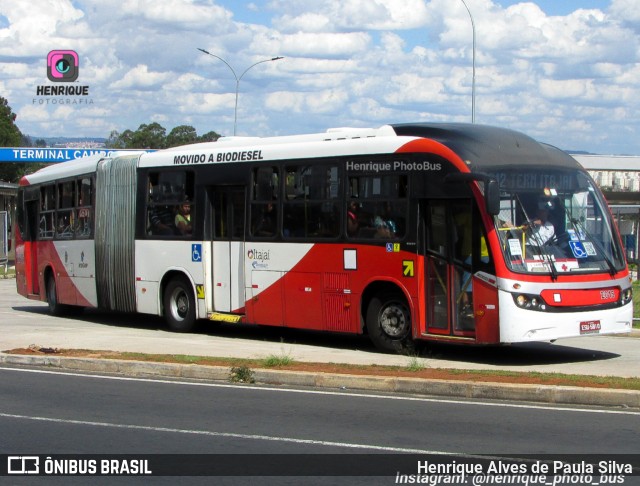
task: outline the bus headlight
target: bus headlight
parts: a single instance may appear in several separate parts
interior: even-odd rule
[[[541,311],[546,310],[546,305],[543,299],[539,295],[523,294],[512,294],[515,302],[517,306],[524,309]]]
[[[633,292],[631,287],[621,291],[620,296],[621,301],[621,305],[625,305],[631,301],[632,300]]]

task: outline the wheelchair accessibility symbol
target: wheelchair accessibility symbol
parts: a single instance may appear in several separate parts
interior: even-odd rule
[[[192,244],[192,261],[195,262],[201,262],[202,260],[202,245],[200,244]]]
[[[588,254],[582,242],[576,241],[569,241],[569,244],[573,253],[575,257],[579,259],[588,257]]]

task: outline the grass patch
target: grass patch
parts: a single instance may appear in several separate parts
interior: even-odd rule
[[[267,357],[260,361],[264,366],[269,368],[276,367],[283,367],[288,366],[294,363],[294,359],[288,355],[270,355]]]
[[[404,366],[358,365],[327,363],[308,363],[285,359],[281,356],[275,356],[275,360],[265,359],[249,359],[205,357],[186,355],[159,355],[125,352],[56,349],[52,352],[59,356],[84,357],[88,358],[133,360],[149,362],[186,364],[226,367],[230,369],[229,380],[239,383],[254,383],[254,370],[276,366],[283,370],[320,373],[350,374],[367,376],[400,377],[439,380],[462,380],[467,381],[587,387],[634,390],[640,391],[640,378],[633,378],[590,376],[555,373],[506,371],[496,370],[476,370],[442,369],[429,367],[424,364],[424,358],[411,357],[409,364]],[[48,354],[48,348],[30,349],[19,349],[4,351],[9,354],[32,354],[43,355]]]
[[[5,271],[5,267],[2,263],[2,265],[0,265],[0,278],[15,278],[15,269],[14,267],[10,268],[7,268],[7,271]]]
[[[423,370],[427,367],[424,361],[418,356],[411,356],[408,364],[406,368],[409,371],[414,372],[418,372]]]
[[[588,386],[598,388],[625,389],[632,390],[640,390],[640,379],[636,378],[627,378],[610,376],[576,375],[558,373],[528,372],[521,372],[496,370],[490,372],[493,376],[509,379],[513,379],[513,383],[518,383],[521,378],[525,377],[541,384],[547,384],[567,386],[576,386],[581,387]],[[471,375],[478,374],[483,375],[488,372],[481,370],[448,370],[453,374],[458,374]],[[585,379],[589,382],[585,384]]]
[[[240,366],[238,367],[232,367],[230,371],[230,381],[234,383],[255,383],[254,373],[249,367],[245,366]]]
[[[294,363],[294,359],[291,356],[291,351],[285,352],[284,348],[281,347],[281,354],[279,355],[272,354],[261,360],[262,366],[269,368],[280,368],[292,365]],[[281,346],[285,345],[283,344],[281,339]]]

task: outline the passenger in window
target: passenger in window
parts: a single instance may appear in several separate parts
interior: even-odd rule
[[[151,225],[152,234],[157,235],[174,235],[174,216],[171,207],[164,205],[150,207],[150,214],[149,218]]]
[[[397,230],[396,222],[392,218],[392,209],[390,203],[386,202],[384,205],[383,211],[381,215],[375,217],[374,221],[374,225],[376,229],[375,237],[378,238],[387,238],[385,239],[395,238]]]
[[[526,244],[535,247],[542,247],[555,236],[555,228],[553,224],[549,219],[549,209],[553,207],[551,202],[539,201],[536,217],[531,221],[522,226],[526,229],[531,228],[531,233]]]
[[[353,236],[357,235],[359,229],[358,214],[359,207],[357,201],[351,199],[347,213],[347,231],[349,236]]]
[[[153,185],[151,181],[149,183],[149,199],[150,203],[149,212],[150,234],[155,235],[164,236],[175,235],[175,215],[172,207],[162,204],[163,205],[153,204],[161,201],[162,197],[159,186]]]
[[[276,232],[276,213],[274,205],[272,202],[267,202],[264,206],[263,210],[259,216],[254,226],[253,234],[256,236],[274,236]]]
[[[191,207],[190,202],[187,200],[178,206],[178,211],[175,217],[175,225],[182,235],[190,236],[192,234],[191,213]]]
[[[377,216],[374,221],[374,225],[376,230],[375,234],[375,238],[390,239],[395,237],[395,230],[389,225],[390,221],[388,222],[384,220],[379,216]]]
[[[64,237],[66,238],[72,236],[72,225],[73,221],[72,221],[70,212],[63,213],[58,213],[58,217],[57,222],[58,223],[57,234],[58,237]]]
[[[82,208],[78,210],[78,225],[76,229],[76,235],[80,237],[86,237],[90,236],[91,232],[91,223],[90,216],[91,218],[91,213],[90,209],[86,208]]]

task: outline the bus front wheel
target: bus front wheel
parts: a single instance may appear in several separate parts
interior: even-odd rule
[[[171,280],[167,285],[164,292],[164,309],[165,319],[170,329],[177,332],[189,332],[194,328],[196,319],[196,303],[190,283],[186,278],[180,277]]]
[[[374,296],[368,305],[366,317],[366,326],[369,337],[377,348],[386,352],[406,353],[411,351],[413,342],[411,338],[411,317],[409,308],[403,295],[398,292],[386,292]]]

